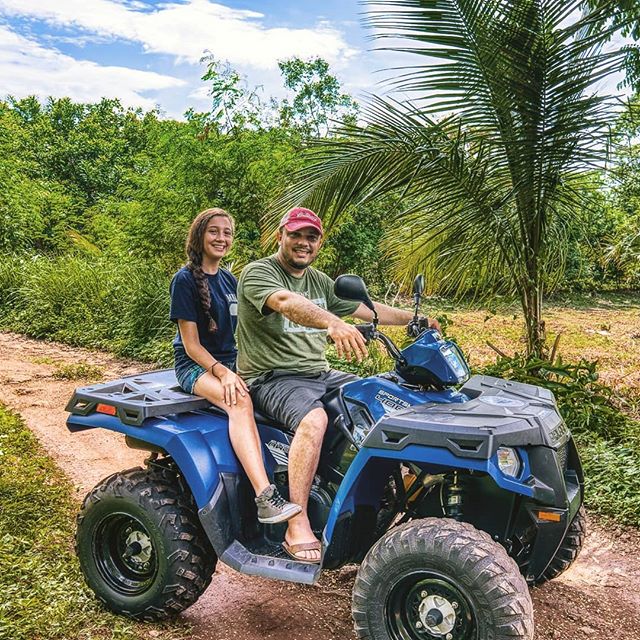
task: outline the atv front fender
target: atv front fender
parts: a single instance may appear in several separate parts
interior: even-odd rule
[[[381,490],[392,469],[398,462],[405,461],[411,462],[434,474],[443,473],[454,470],[472,470],[489,474],[499,487],[513,493],[517,493],[529,498],[534,497],[535,489],[524,481],[529,477],[528,461],[525,455],[521,452],[524,464],[520,476],[521,480],[506,476],[498,468],[494,457],[487,459],[458,458],[447,449],[413,444],[399,450],[363,447],[357,454],[347,471],[334,500],[323,535],[326,545],[331,543],[338,520],[353,512],[358,505],[371,505],[377,508],[381,494]]]

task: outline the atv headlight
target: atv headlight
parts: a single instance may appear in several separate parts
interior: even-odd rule
[[[521,462],[517,453],[513,448],[507,447],[500,447],[497,451],[498,468],[505,474],[512,477],[516,477],[519,475],[521,468]]]

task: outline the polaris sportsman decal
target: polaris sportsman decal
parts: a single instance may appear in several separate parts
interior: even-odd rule
[[[383,407],[385,413],[389,413],[393,411],[397,411],[408,408],[412,405],[410,403],[381,389],[376,394],[375,398]]]
[[[274,458],[277,464],[283,466],[288,466],[288,456],[290,447],[288,444],[275,440],[271,440],[266,445],[269,450]]]
[[[562,419],[558,415],[559,422],[556,426],[549,431],[549,436],[550,442],[554,445],[564,444],[568,440],[570,436],[570,432],[568,428]]]

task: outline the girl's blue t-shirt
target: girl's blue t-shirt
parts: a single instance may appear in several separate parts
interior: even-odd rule
[[[208,331],[209,321],[202,307],[195,279],[191,271],[184,266],[173,277],[170,287],[171,296],[170,319],[176,323],[179,319],[196,322],[200,343],[216,359],[225,362],[235,361],[237,352],[234,335],[237,324],[237,279],[227,270],[220,267],[215,275],[205,274],[208,282],[211,300],[211,313],[217,324],[217,332]],[[175,356],[175,367],[190,363],[178,329],[173,343]]]

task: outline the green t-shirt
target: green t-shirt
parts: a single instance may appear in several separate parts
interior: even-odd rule
[[[358,308],[359,303],[338,298],[333,291],[333,280],[325,274],[311,267],[307,268],[303,276],[299,278],[292,276],[283,268],[273,255],[251,263],[243,270],[238,283],[238,323],[236,333],[238,352],[237,367],[239,375],[249,383],[263,373],[276,369],[306,373],[326,371],[330,368],[325,357],[326,339],[326,330],[306,327],[294,323],[282,315],[267,308],[265,303],[269,296],[279,291],[286,290],[299,293],[319,306],[340,317],[353,313]]]

